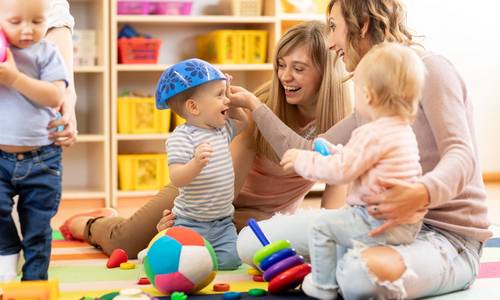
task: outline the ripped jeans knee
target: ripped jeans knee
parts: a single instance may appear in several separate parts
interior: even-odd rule
[[[356,246],[348,251],[339,262],[336,274],[339,287],[344,299],[404,299],[409,297],[405,288],[404,281],[415,276],[414,272],[407,268],[399,279],[392,281],[387,280],[383,281],[379,280],[375,274],[371,272],[363,258],[362,254],[366,247],[364,246]]]

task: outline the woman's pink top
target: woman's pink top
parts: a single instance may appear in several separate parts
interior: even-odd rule
[[[313,186],[314,182],[303,178],[292,171],[285,172],[279,164],[272,161],[261,155],[257,154],[246,180],[238,195],[233,203],[236,209],[242,209],[259,210],[270,215],[277,213],[294,213],[300,206],[305,196]],[[304,127],[299,133],[301,137],[311,141],[314,137],[315,127],[314,121]]]

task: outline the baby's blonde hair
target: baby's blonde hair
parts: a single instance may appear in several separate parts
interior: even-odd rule
[[[396,115],[411,121],[415,120],[418,109],[418,103],[420,99],[424,83],[425,73],[425,67],[421,59],[414,50],[407,46],[397,43],[392,43],[386,42],[375,46],[362,58],[355,71],[355,84],[360,84],[366,88],[374,97],[371,106],[377,111],[385,114]]]

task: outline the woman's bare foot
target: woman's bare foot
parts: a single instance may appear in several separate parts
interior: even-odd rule
[[[113,217],[118,215],[117,211],[111,208],[103,208],[90,212],[88,212],[75,215],[66,220],[64,224],[59,228],[62,234],[66,240],[84,240],[84,233],[87,222],[91,219],[99,217]]]
[[[73,239],[80,240],[84,241],[84,233],[85,227],[88,221],[89,220],[94,217],[85,216],[81,216],[75,218],[68,222],[68,228],[71,235]]]

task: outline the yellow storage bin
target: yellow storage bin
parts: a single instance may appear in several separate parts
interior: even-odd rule
[[[246,50],[248,54],[247,55],[245,62],[249,64],[262,64],[266,62],[267,46],[267,37],[268,33],[264,30],[247,30],[245,33],[247,39],[246,41],[248,46],[247,46]]]
[[[217,30],[196,38],[198,56],[203,59],[215,64],[233,64],[238,63],[238,53],[239,43],[237,35],[234,34],[234,30]]]
[[[257,64],[266,62],[267,46],[267,38],[268,34],[266,30],[217,30],[198,37],[197,38],[197,56],[214,64]]]
[[[139,134],[162,133],[168,133],[170,128],[170,110],[157,110],[155,104],[155,99],[152,97],[134,97],[126,96],[118,98],[118,133],[123,134]]]
[[[185,119],[178,115],[174,113],[173,112],[174,120],[174,125],[177,126],[184,124],[186,121]]]
[[[148,190],[158,190],[170,182],[168,171],[167,160],[166,154],[125,154],[123,155],[118,155],[119,183],[119,189],[123,191]]]

